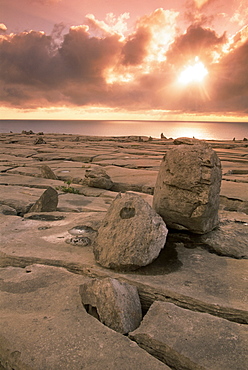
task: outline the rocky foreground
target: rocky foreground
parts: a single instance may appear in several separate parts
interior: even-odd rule
[[[173,140],[135,137],[92,137],[52,134],[41,135],[25,132],[21,134],[0,134],[0,217],[1,221],[0,284],[0,363],[3,369],[37,370],[120,369],[181,369],[212,370],[247,369],[248,324],[248,261],[248,141],[213,141],[209,142],[220,158],[222,166],[222,178],[219,215],[220,223],[218,229],[203,235],[194,235],[186,232],[169,230],[165,246],[156,260],[147,266],[128,272],[115,271],[96,264],[92,248],[93,239],[110,205],[119,192],[133,191],[152,206],[154,188],[163,155],[174,146]],[[87,312],[81,301],[79,287],[93,279],[112,278],[137,288],[144,317],[139,327],[125,336],[109,328]],[[56,190],[42,205],[40,198],[47,188]]]

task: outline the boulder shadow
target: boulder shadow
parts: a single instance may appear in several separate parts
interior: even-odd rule
[[[128,274],[145,275],[154,275],[152,276],[161,275],[166,275],[178,271],[181,267],[184,264],[179,260],[178,255],[176,248],[178,246],[178,242],[179,241],[175,242],[173,237],[169,231],[167,238],[166,243],[164,247],[161,251],[158,257],[150,264],[146,266],[140,268],[134,271],[129,271]]]

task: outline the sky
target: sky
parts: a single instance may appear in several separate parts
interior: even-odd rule
[[[248,121],[248,0],[103,0],[0,0],[0,118],[7,119],[129,119],[243,121]]]

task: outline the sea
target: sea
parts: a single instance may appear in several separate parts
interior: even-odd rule
[[[198,139],[215,140],[242,140],[248,137],[248,122],[214,122],[192,121],[173,121],[115,120],[0,120],[0,133],[19,133],[23,130],[27,131],[31,130],[35,133],[41,132],[46,133],[71,134],[76,135],[99,136],[150,136],[153,138],[160,138],[162,132],[166,138],[190,137],[194,137]]]

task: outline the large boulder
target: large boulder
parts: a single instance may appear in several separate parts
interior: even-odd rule
[[[110,206],[104,219],[98,231],[98,234],[95,239],[93,249],[96,261],[105,267],[120,270],[134,270],[140,267],[150,264],[153,260],[157,258],[162,248],[164,247],[168,230],[163,220],[151,207],[146,201],[137,194],[129,193],[118,194]]]
[[[58,202],[58,195],[57,191],[53,188],[52,187],[48,187],[40,197],[32,206],[29,211],[30,212],[49,212],[56,211]]]
[[[157,213],[161,215],[169,228],[183,230],[188,230],[194,233],[203,234],[213,230],[218,224],[218,220],[219,198],[221,182],[221,163],[216,153],[208,144],[199,142],[198,144],[188,145],[179,145],[167,152],[162,161],[158,175],[154,191],[153,206]]]
[[[106,278],[101,280],[97,279],[93,279],[81,285],[79,290],[83,304],[87,312],[112,329],[123,334],[126,334],[131,331],[136,329],[139,326],[142,319],[142,310],[137,288],[124,282],[119,282],[118,280],[110,278]]]

